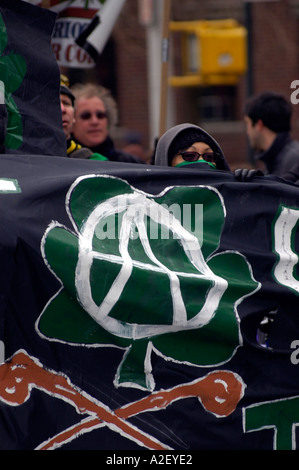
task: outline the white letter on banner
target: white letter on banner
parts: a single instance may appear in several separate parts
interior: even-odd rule
[[[274,269],[274,275],[278,282],[298,292],[299,292],[299,282],[293,275],[295,265],[298,263],[298,255],[292,250],[292,232],[299,219],[299,210],[286,207],[283,207],[281,212],[275,223],[274,232],[274,246],[275,250],[279,256],[279,260]]]
[[[11,179],[7,179],[9,178],[3,179],[1,177],[0,182],[0,193],[10,193],[21,192],[19,185],[17,181],[18,180]]]

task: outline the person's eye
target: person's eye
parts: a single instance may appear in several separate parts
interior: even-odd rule
[[[215,157],[214,153],[210,152],[206,153],[205,154],[204,152],[203,157],[205,160],[210,162],[215,161]]]

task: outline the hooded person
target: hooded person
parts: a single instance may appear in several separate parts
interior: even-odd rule
[[[193,124],[186,123],[184,124],[176,125],[165,132],[158,141],[155,152],[154,159],[154,164],[160,166],[172,166],[186,168],[194,167],[198,169],[215,169],[219,170],[230,171],[230,169],[223,152],[220,146],[214,138],[203,129]]]

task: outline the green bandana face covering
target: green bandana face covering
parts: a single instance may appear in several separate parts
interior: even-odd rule
[[[195,162],[190,162],[184,161],[174,166],[176,167],[180,167],[192,164],[208,164],[212,169],[216,169],[216,165],[215,164],[210,162],[206,162],[205,160],[199,160]]]

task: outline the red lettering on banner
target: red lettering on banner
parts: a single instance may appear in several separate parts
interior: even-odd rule
[[[75,58],[75,56],[73,52],[74,48],[76,48],[76,46],[71,44],[72,45],[67,46],[65,53],[65,57],[67,61],[71,63]]]
[[[52,43],[52,48],[56,59],[58,63],[61,59],[60,55],[61,49],[61,45],[57,43],[53,44]]]
[[[85,51],[74,44],[71,44],[66,47],[65,54],[65,58],[68,63],[71,63],[75,61],[81,64],[85,63],[85,62],[90,64],[94,62],[92,60],[89,56]]]

